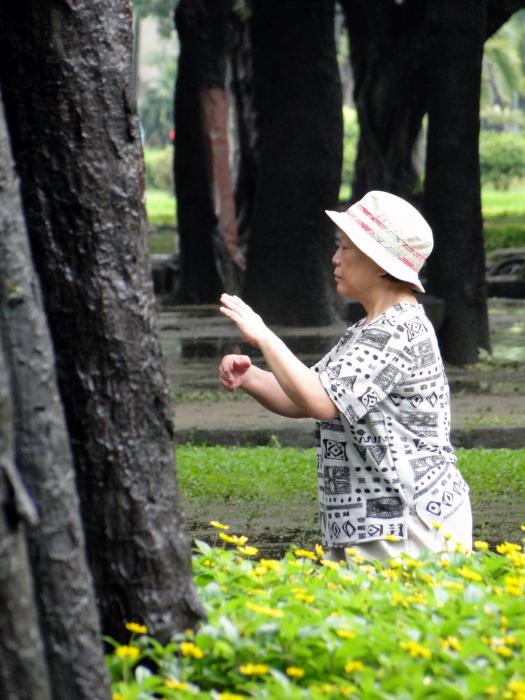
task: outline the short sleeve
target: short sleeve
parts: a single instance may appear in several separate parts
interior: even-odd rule
[[[349,345],[343,345],[337,355],[320,368],[319,373],[321,383],[338,410],[350,423],[354,423],[381,403],[403,379],[410,370],[410,357],[404,348],[401,334],[380,328],[371,328],[363,330],[357,341]]]

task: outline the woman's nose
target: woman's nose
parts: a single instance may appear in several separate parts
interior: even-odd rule
[[[332,258],[332,262],[334,266],[337,266],[340,262],[340,248],[337,248],[337,249]]]

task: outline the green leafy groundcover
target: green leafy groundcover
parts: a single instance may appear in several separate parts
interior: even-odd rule
[[[431,698],[435,700],[487,698],[525,700],[525,554],[521,545],[510,543],[499,544],[497,553],[488,551],[486,542],[477,542],[475,552],[464,552],[448,538],[448,553],[429,554],[416,559],[404,555],[385,564],[365,562],[354,550],[347,550],[348,564],[327,561],[320,545],[314,551],[291,549],[282,560],[262,560],[244,535],[232,535],[227,527],[214,521],[219,548],[198,541],[194,559],[194,576],[209,619],[196,631],[178,635],[166,647],[157,642],[138,621],[126,624],[131,636],[128,645],[116,645],[107,660],[112,679],[115,700],[144,700],[152,698],[213,698],[219,700],[242,698],[305,698],[406,699]]]

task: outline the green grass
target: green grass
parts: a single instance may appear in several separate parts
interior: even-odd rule
[[[175,226],[176,218],[176,200],[174,196],[168,192],[163,190],[148,188],[146,194],[146,206],[148,221],[152,226]]]
[[[502,191],[483,188],[482,193],[482,209],[484,217],[491,217],[500,216],[504,214],[510,216],[518,216],[525,217],[525,185],[520,188],[513,189],[506,191]]]
[[[186,500],[219,500],[280,502],[293,499],[297,495],[309,493],[314,497],[316,493],[315,462],[315,449],[306,449],[267,447],[241,448],[179,446],[177,450],[178,475],[182,494]],[[506,494],[525,498],[525,450],[493,449],[457,449],[458,466],[469,485],[474,497],[484,497],[489,500],[504,498]]]
[[[482,193],[482,204],[484,220],[486,247],[488,251],[500,248],[525,246],[525,187],[520,190],[500,191],[484,189]],[[155,230],[150,239],[150,249],[151,253],[168,254],[174,253],[174,230],[176,223],[176,199],[169,191],[147,187],[146,203],[148,222]],[[350,189],[347,185],[341,188],[341,201],[347,201],[350,196]]]

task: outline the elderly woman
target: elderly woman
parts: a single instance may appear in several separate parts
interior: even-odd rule
[[[242,389],[271,411],[287,417],[311,417],[317,420],[317,468],[323,541],[333,558],[344,558],[344,548],[351,547],[367,558],[385,559],[403,552],[413,555],[425,550],[440,551],[451,537],[465,547],[471,548],[472,522],[467,486],[459,472],[450,442],[450,400],[448,384],[433,327],[413,291],[424,292],[418,273],[433,247],[432,231],[423,217],[409,203],[390,193],[373,191],[344,212],[326,212],[339,228],[339,245],[333,257],[335,283],[339,295],[360,301],[367,315],[348,329],[335,347],[312,368],[306,367],[239,297],[222,294],[220,311],[237,325],[242,339],[261,350],[270,371],[256,367],[246,355],[226,355],[220,363],[219,378],[226,390]]]

